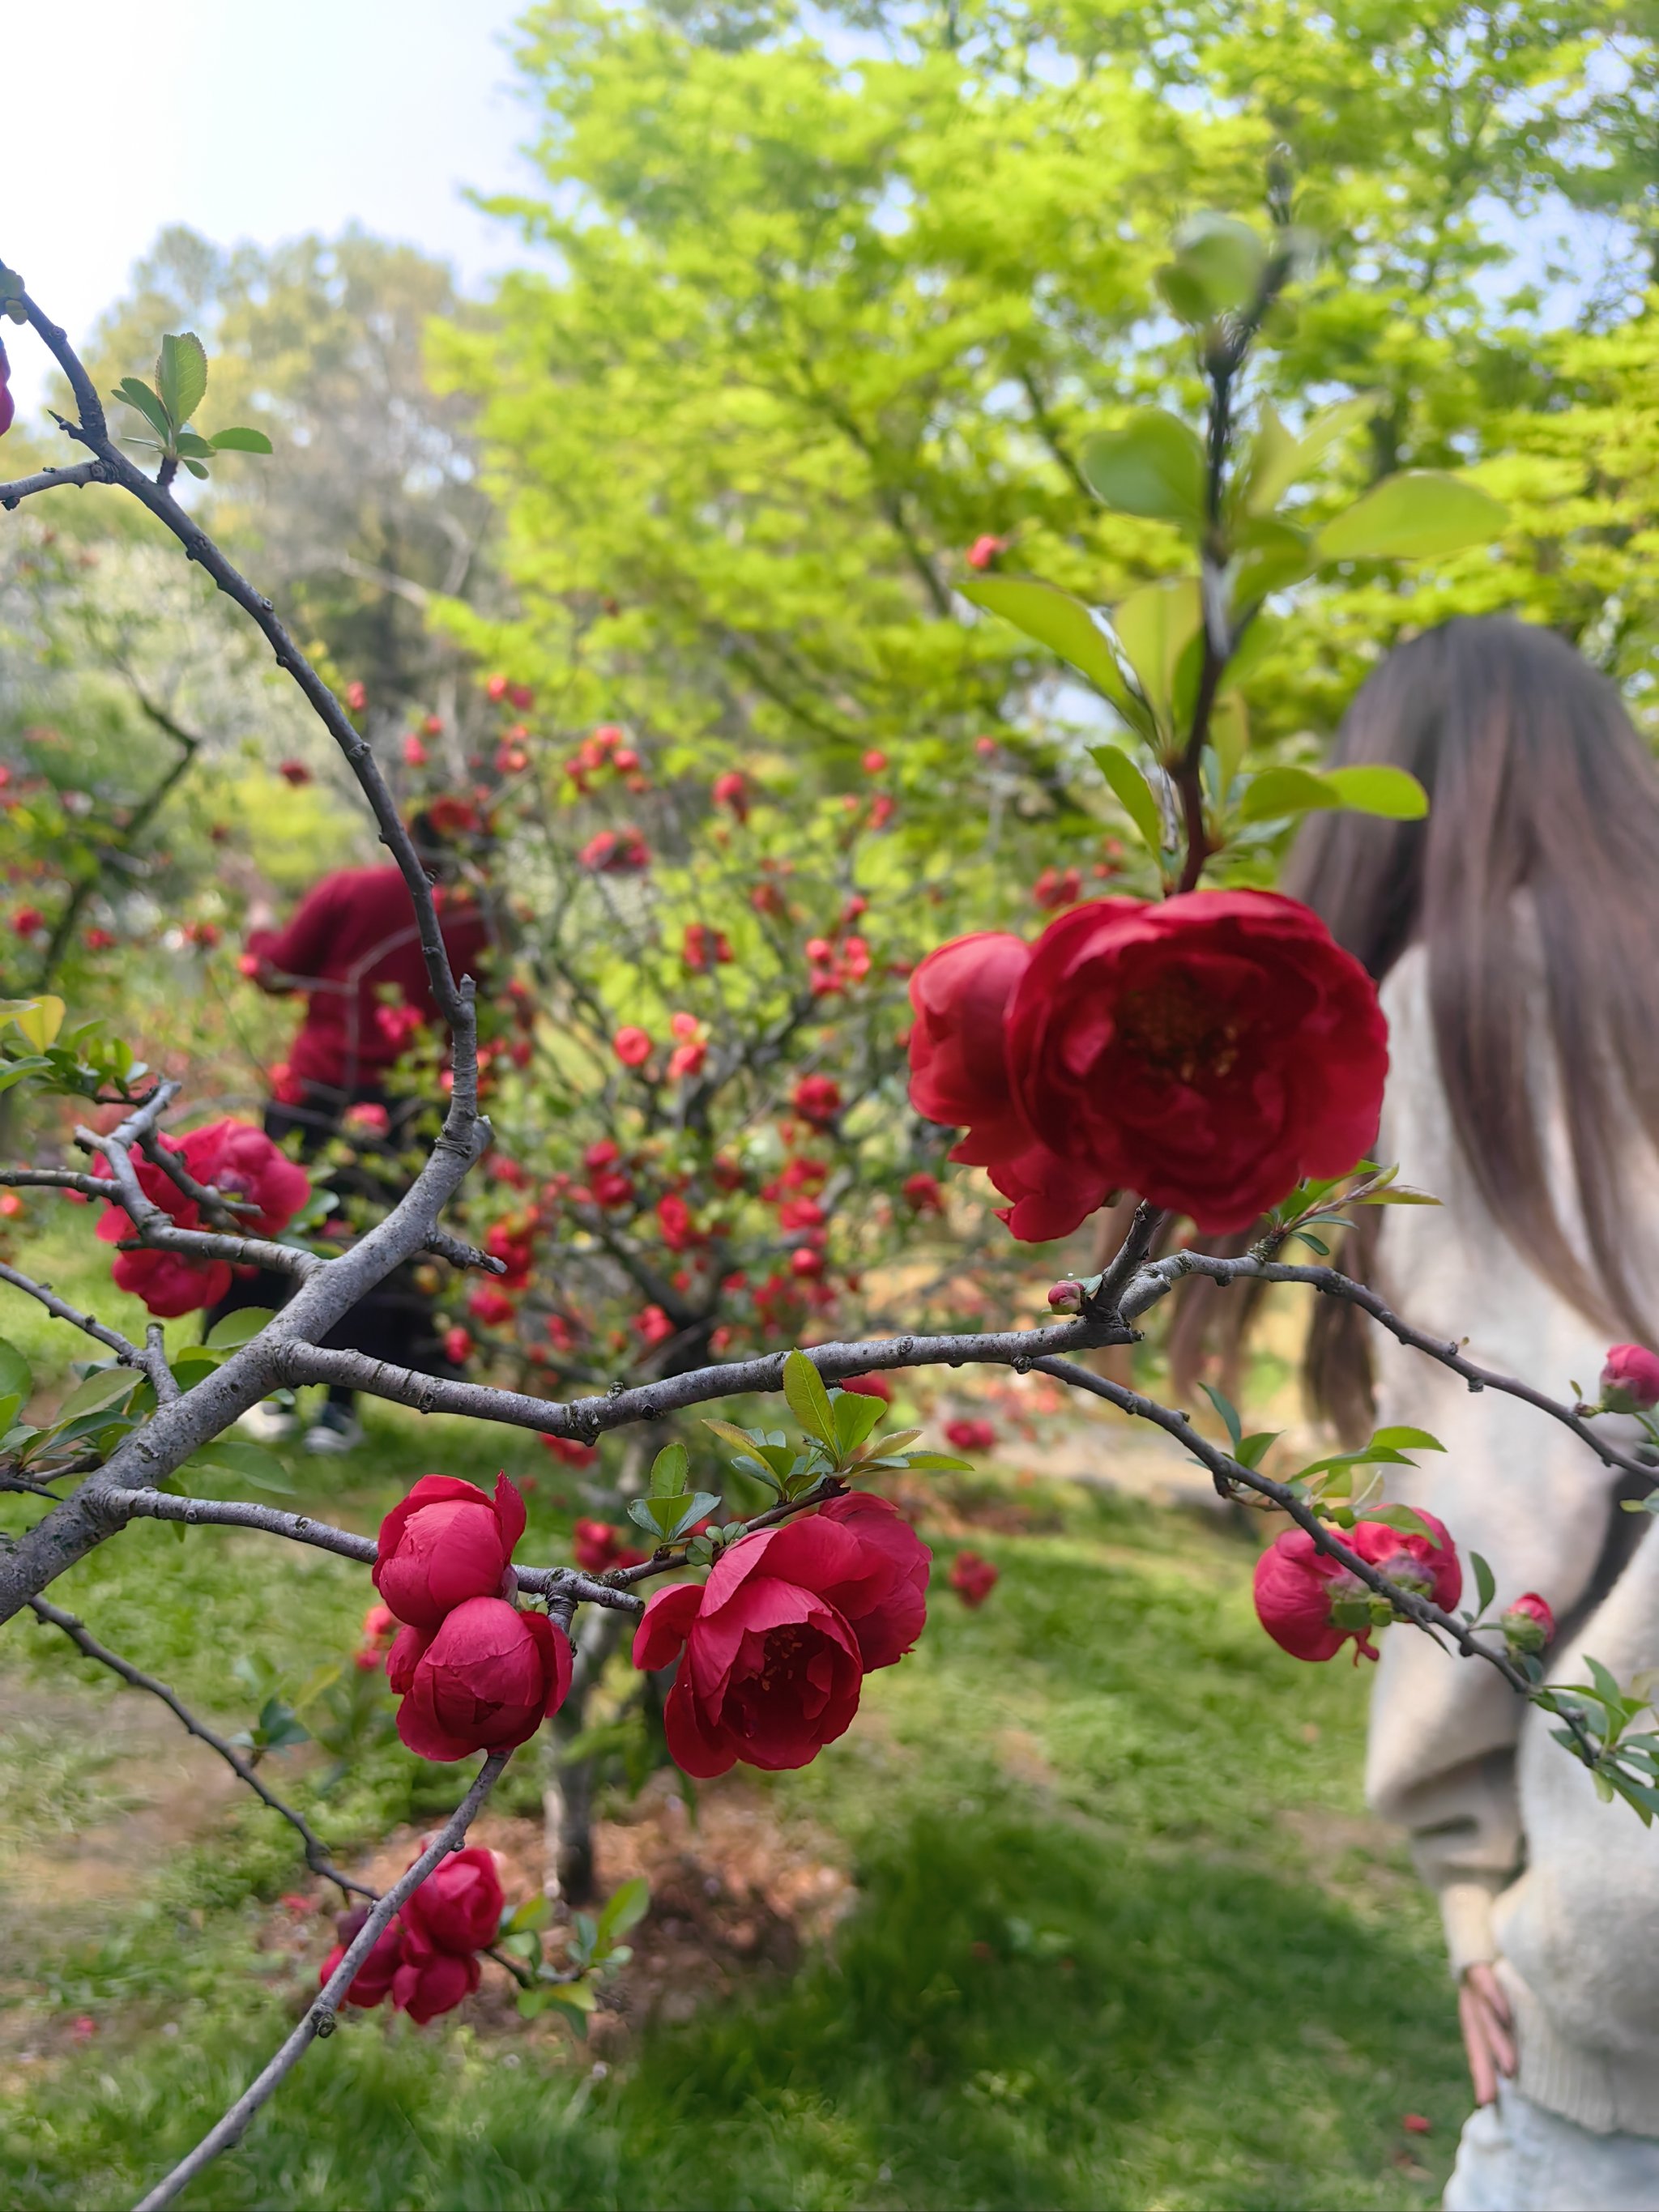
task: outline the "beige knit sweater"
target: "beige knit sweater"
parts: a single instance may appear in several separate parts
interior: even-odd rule
[[[1601,1802],[1587,1772],[1548,1734],[1553,1723],[1515,1697],[1492,1669],[1446,1654],[1425,1635],[1396,1624],[1384,1637],[1372,1708],[1366,1789],[1376,1810],[1409,1829],[1417,1867],[1439,1896],[1454,1974],[1473,1961],[1493,1961],[1516,2009],[1521,2090],[1540,2104],[1592,2130],[1659,2136],[1659,1838],[1623,1802]],[[1563,1427],[1529,1407],[1491,1391],[1473,1394],[1456,1376],[1378,1334],[1379,1420],[1425,1426],[1447,1448],[1390,1486],[1394,1495],[1440,1515],[1459,1545],[1471,1604],[1470,1552],[1483,1553],[1496,1576],[1498,1607],[1528,1589],[1548,1600],[1560,1630],[1547,1666],[1552,1680],[1583,1680],[1583,1655],[1595,1656],[1625,1685],[1659,1665],[1659,1522],[1620,1510],[1619,1498],[1645,1488],[1608,1470]],[[1606,1346],[1601,1333],[1525,1266],[1470,1187],[1450,1125],[1429,1025],[1425,955],[1413,949],[1384,985],[1393,1059],[1379,1152],[1443,1206],[1389,1211],[1382,1238],[1378,1286],[1396,1310],[1435,1334],[1468,1339],[1471,1358],[1567,1399],[1575,1381],[1594,1395]],[[1659,1174],[1651,1165],[1631,1176],[1631,1249],[1659,1255]],[[1556,1190],[1572,1189],[1551,1077],[1541,1066],[1534,1075],[1555,1124]],[[1617,1421],[1609,1432],[1627,1443],[1635,1425]]]

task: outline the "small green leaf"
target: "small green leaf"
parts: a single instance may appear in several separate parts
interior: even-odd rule
[[[1142,702],[1132,692],[1109,640],[1085,603],[1047,583],[1033,578],[980,577],[958,587],[969,602],[1000,616],[1071,664],[1098,689],[1127,723],[1150,738],[1155,728]]]
[[[280,1460],[264,1448],[250,1443],[220,1437],[202,1447],[185,1464],[186,1469],[198,1468],[225,1474],[276,1493],[292,1493],[296,1487]]]
[[[263,431],[246,427],[232,427],[214,434],[210,444],[218,452],[238,452],[270,455],[274,450],[270,439]]]
[[[176,428],[183,429],[206,393],[208,380],[207,356],[201,340],[192,332],[164,335],[155,368],[155,388]]]
[[[3,1008],[4,1018],[15,1024],[35,1053],[45,1053],[58,1035],[66,1012],[64,1000],[49,994],[29,1000],[8,1002]]]
[[[180,455],[201,459],[212,459],[215,448],[210,441],[193,431],[179,431],[174,441],[175,449]]]
[[[501,1933],[516,1936],[541,1930],[551,1923],[552,1914],[550,1901],[545,1895],[538,1893],[523,1902],[507,1917]]]
[[[758,1437],[725,1420],[704,1418],[703,1425],[729,1446],[743,1454],[752,1454],[760,1441]]]
[[[814,1364],[799,1350],[793,1350],[784,1358],[782,1382],[785,1397],[796,1419],[808,1433],[833,1450],[836,1438],[835,1415],[824,1385]]]
[[[115,387],[115,396],[143,415],[164,443],[170,443],[173,427],[161,399],[140,379],[127,377]]]
[[[1206,522],[1206,470],[1203,447],[1194,430],[1164,410],[1149,409],[1138,411],[1121,428],[1093,437],[1084,447],[1080,465],[1086,483],[1104,504],[1125,514],[1174,523],[1194,538],[1202,534]]]
[[[1445,1448],[1432,1434],[1422,1429],[1406,1425],[1389,1425],[1376,1431],[1369,1441],[1370,1447],[1383,1447],[1399,1450],[1421,1449],[1443,1451]]]
[[[1183,659],[1200,645],[1201,611],[1198,579],[1188,575],[1150,584],[1128,595],[1112,609],[1113,628],[1156,719],[1167,732],[1181,719],[1178,712]]]
[[[1212,313],[1240,309],[1252,299],[1261,282],[1267,260],[1267,248],[1258,232],[1239,219],[1206,211],[1190,219],[1180,230],[1176,240],[1176,264],[1199,285]]]
[[[227,1315],[210,1329],[205,1340],[206,1347],[226,1351],[242,1346],[255,1336],[275,1317],[273,1310],[253,1307],[240,1308]]]
[[[653,1462],[649,1480],[649,1496],[653,1498],[671,1498],[683,1497],[690,1465],[690,1453],[683,1443],[672,1443],[659,1452]]]
[[[9,1395],[15,1394],[21,1401],[26,1402],[33,1389],[33,1376],[27,1358],[9,1340],[0,1337],[0,1393]]]
[[[1324,526],[1314,543],[1318,561],[1436,556],[1492,540],[1508,520],[1505,506],[1474,485],[1438,471],[1404,471],[1389,477]]]
[[[76,1416],[120,1404],[135,1392],[144,1378],[136,1369],[116,1367],[98,1369],[85,1377],[68,1395],[58,1410],[58,1421],[60,1425]]]
[[[1253,1432],[1242,1437],[1236,1448],[1235,1455],[1242,1464],[1253,1470],[1257,1469],[1267,1449],[1281,1432]]]
[[[1496,1589],[1496,1579],[1491,1566],[1480,1553],[1470,1552],[1470,1563],[1476,1583],[1478,1614],[1484,1614],[1492,1603]]]
[[[1260,426],[1243,472],[1243,493],[1247,507],[1255,514],[1264,515],[1277,506],[1284,493],[1313,470],[1334,443],[1376,414],[1379,402],[1373,394],[1361,394],[1316,415],[1298,437],[1288,432],[1269,404],[1261,410]]]
[[[552,1986],[545,1993],[551,2002],[583,2014],[590,2014],[598,2008],[599,1996],[597,1987],[591,1978],[585,1977],[576,1982]]]
[[[1243,1434],[1239,1415],[1226,1395],[1205,1382],[1200,1384],[1224,1421],[1236,1452],[1241,1447]]]
[[[601,1943],[625,1934],[644,1918],[650,1907],[651,1897],[648,1883],[641,1878],[635,1878],[621,1885],[605,1905],[598,1918],[598,1936]]]
[[[842,1392],[832,1400],[838,1457],[844,1462],[856,1452],[881,1419],[885,1409],[882,1401],[864,1394]]]
[[[876,1464],[902,1466],[919,1472],[970,1473],[975,1471],[974,1463],[956,1455],[931,1451],[901,1454],[892,1460],[884,1459]]]
[[[1406,770],[1383,764],[1327,769],[1319,780],[1337,792],[1339,805],[1344,809],[1394,820],[1423,819],[1430,811],[1427,793],[1417,778]]]
[[[1164,841],[1164,825],[1157,798],[1142,770],[1119,747],[1108,744],[1091,748],[1091,756],[1155,859],[1161,854]]]
[[[181,463],[186,471],[198,479],[206,480],[210,472],[207,468],[201,461],[185,457]]]

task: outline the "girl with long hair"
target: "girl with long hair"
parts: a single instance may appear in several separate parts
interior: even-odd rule
[[[1556,635],[1505,617],[1452,621],[1393,652],[1353,702],[1333,763],[1390,763],[1414,773],[1431,795],[1426,821],[1399,823],[1339,814],[1310,819],[1293,851],[1284,888],[1313,907],[1381,985],[1392,1057],[1378,1154],[1442,1204],[1365,1214],[1340,1259],[1419,1327],[1468,1340],[1474,1358],[1558,1392],[1595,1384],[1611,1340],[1659,1343],[1659,775],[1613,688]],[[1366,1786],[1374,1807],[1409,1830],[1417,1867],[1438,1895],[1477,2103],[1444,2201],[1453,2208],[1659,2207],[1659,1833],[1597,1796],[1591,1776],[1550,1740],[1551,1723],[1485,1668],[1464,1663],[1425,1637],[1387,1638],[1372,1705]],[[1583,1681],[1589,1654],[1627,1685],[1659,1667],[1659,1527],[1621,1506],[1647,1490],[1606,1468],[1567,1432],[1510,1398],[1472,1395],[1459,1379],[1375,1332],[1352,1307],[1322,1299],[1308,1352],[1313,1399],[1340,1429],[1364,1434],[1372,1419],[1425,1426],[1446,1447],[1394,1486],[1396,1498],[1434,1512],[1494,1571],[1500,1605],[1528,1590],[1547,1599],[1558,1626],[1549,1677]]]

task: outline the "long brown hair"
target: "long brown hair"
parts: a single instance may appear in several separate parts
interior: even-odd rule
[[[1519,1255],[1600,1326],[1653,1341],[1623,1247],[1620,1174],[1638,1132],[1659,1147],[1659,774],[1612,686],[1556,634],[1508,617],[1460,617],[1395,649],[1358,692],[1340,731],[1330,764],[1391,763],[1416,775],[1431,796],[1427,820],[1408,823],[1337,813],[1310,817],[1292,849],[1282,887],[1312,907],[1379,982],[1413,942],[1426,946],[1431,1013],[1439,1070],[1468,1174]],[[1319,1299],[1306,1378],[1318,1407],[1348,1427],[1369,1397],[1369,1364],[1354,1310]],[[1570,1146],[1583,1249],[1574,1249],[1550,1185],[1546,1133],[1526,1077],[1540,1033],[1553,1050]],[[1513,898],[1524,889],[1535,913],[1543,977],[1516,952]],[[1364,1261],[1350,1239],[1348,1264]]]

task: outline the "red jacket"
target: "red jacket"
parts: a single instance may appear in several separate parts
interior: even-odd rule
[[[409,1046],[395,1023],[377,1019],[388,1000],[414,1009],[426,1024],[438,1020],[421,952],[413,901],[398,868],[386,866],[343,871],[325,878],[307,894],[284,929],[251,932],[246,948],[258,964],[254,979],[269,992],[307,991],[307,1012],[289,1056],[292,1079],[348,1092],[375,1083]],[[447,913],[440,892],[441,921],[444,942],[455,975],[476,974],[489,942],[482,915],[471,899],[450,892]],[[398,986],[401,995],[382,992],[386,985]]]

